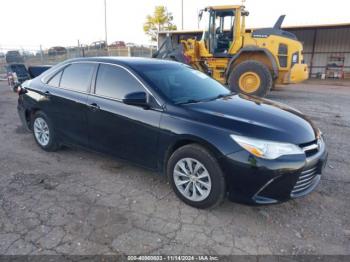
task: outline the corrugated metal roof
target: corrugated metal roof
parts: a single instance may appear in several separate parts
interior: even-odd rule
[[[287,29],[285,30],[291,29],[296,30],[315,29],[330,29],[345,28],[349,27],[350,29],[350,23],[339,23],[337,24],[327,24],[309,25],[305,25],[287,26],[283,26],[282,29]],[[174,34],[187,34],[200,33],[204,30],[179,30],[175,31],[162,31],[158,33],[161,34],[165,34],[169,33]],[[253,30],[260,29],[262,28],[247,28],[247,30]]]
[[[335,24],[325,24],[307,25],[301,25],[291,26],[287,26],[281,27],[284,29],[298,29],[302,30],[305,29],[324,29],[339,28],[350,27],[350,23],[337,23]]]

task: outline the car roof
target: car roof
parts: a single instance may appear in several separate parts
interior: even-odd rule
[[[132,57],[86,57],[84,58],[80,58],[70,59],[69,62],[95,62],[108,63],[122,65],[131,67],[131,68],[135,66],[148,65],[153,66],[151,65],[170,64],[178,64],[178,62],[171,61],[152,58]]]
[[[56,68],[61,68],[65,65],[76,62],[89,62],[106,63],[120,65],[137,71],[137,66],[151,66],[149,67],[160,65],[181,65],[181,63],[173,61],[157,59],[155,58],[128,57],[127,57],[84,57],[80,58],[75,58],[66,60],[63,62],[54,66],[50,69],[44,72],[41,78],[43,82],[46,82],[51,75],[58,69]]]

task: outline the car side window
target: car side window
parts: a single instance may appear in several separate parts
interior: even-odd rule
[[[71,90],[76,91],[83,92],[87,92],[91,79],[94,69],[94,64],[82,63],[75,63],[77,64],[72,64],[64,69],[62,77],[60,83],[60,87]]]
[[[132,92],[145,91],[141,84],[127,71],[121,67],[109,65],[101,64],[98,71],[96,82],[96,89],[95,93],[98,95],[104,96],[117,99],[124,99],[125,95]]]
[[[61,71],[59,72],[50,79],[47,84],[54,87],[59,87],[60,82],[62,73],[64,71]]]

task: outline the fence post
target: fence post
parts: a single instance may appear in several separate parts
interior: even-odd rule
[[[41,63],[44,63],[43,58],[43,54],[42,45],[40,45],[40,53]]]
[[[78,57],[82,56],[81,55],[80,44],[79,38],[78,41],[78,48],[77,49],[78,53]]]

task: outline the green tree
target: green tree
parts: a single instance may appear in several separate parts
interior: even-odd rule
[[[173,17],[172,13],[168,12],[168,11],[165,6],[156,6],[153,15],[149,15],[146,17],[146,21],[143,26],[143,29],[146,34],[151,37],[151,41],[157,41],[157,34],[159,31],[176,30],[177,30],[177,26],[173,23]]]

